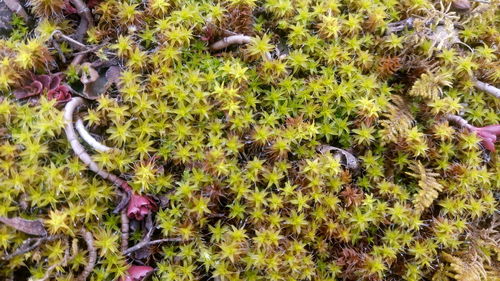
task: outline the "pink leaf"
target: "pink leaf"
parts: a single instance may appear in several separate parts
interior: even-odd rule
[[[132,265],[127,271],[127,275],[119,280],[122,281],[139,281],[143,279],[144,277],[148,276],[149,273],[153,271],[153,268],[149,266],[140,266]]]
[[[36,75],[33,80],[35,81],[39,81],[43,86],[44,89],[51,89],[48,87],[50,87],[52,79],[49,75]]]
[[[26,87],[22,87],[24,88],[16,89],[13,93],[15,97],[15,98],[19,100],[22,99],[35,95],[33,92],[29,91],[30,90]]]
[[[134,219],[138,220],[142,220],[146,215],[157,210],[157,206],[155,202],[149,197],[147,196],[143,196],[133,193],[128,204],[127,212],[127,216]]]
[[[495,151],[495,143],[497,140],[497,138],[500,134],[500,125],[498,124],[496,125],[491,125],[483,127],[473,127],[471,130],[476,133],[477,137],[478,135],[482,140],[482,142],[481,142],[486,149],[493,152]]]
[[[16,89],[13,93],[17,100],[18,99],[22,99],[38,95],[42,92],[43,88],[43,86],[41,82],[37,81],[33,81],[30,85],[22,87],[23,88]]]
[[[52,90],[59,86],[61,82],[62,78],[61,79],[60,75],[54,75],[50,77],[51,79],[49,86],[47,88],[48,90]]]
[[[71,94],[69,93],[69,89],[64,85],[60,85],[55,88],[48,91],[47,96],[49,100],[54,99],[59,103],[63,103],[69,101],[71,98]]]
[[[495,135],[498,136],[500,135],[500,124],[495,124],[497,125],[491,125],[480,128],[479,129],[483,130],[481,131],[485,131]]]

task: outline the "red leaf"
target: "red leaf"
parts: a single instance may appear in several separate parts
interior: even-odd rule
[[[132,265],[127,271],[127,275],[119,280],[122,281],[139,281],[143,279],[144,277],[148,276],[149,273],[153,271],[153,268],[149,266],[140,266]]]
[[[127,216],[134,219],[138,220],[142,220],[146,215],[157,210],[157,206],[156,203],[150,198],[151,197],[138,195],[134,193],[135,194],[132,194],[128,205],[127,212]]]
[[[500,124],[496,124],[498,125],[491,125],[483,127],[473,127],[471,130],[477,134],[482,140],[482,142],[481,142],[486,149],[490,151],[495,152],[495,145],[494,145],[497,140],[497,137],[500,136]]]
[[[54,99],[59,103],[63,103],[68,101],[71,99],[71,95],[69,92],[69,88],[64,85],[60,85],[55,88],[48,91],[47,96],[49,100]]]
[[[37,81],[33,81],[30,85],[22,87],[23,88],[17,89],[13,92],[13,93],[17,100],[22,99],[38,95],[42,92],[43,88],[43,84],[41,82]]]
[[[49,75],[36,75],[33,80],[35,81],[39,81],[43,86],[44,89],[50,89],[50,87],[52,79]]]

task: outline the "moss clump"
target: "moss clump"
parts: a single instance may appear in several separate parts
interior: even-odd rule
[[[499,157],[494,147],[499,130],[498,66],[499,22],[497,1],[465,3],[461,1],[392,0],[264,0],[192,1],[162,0],[48,1],[32,0],[29,9],[37,23],[32,31],[19,22],[13,36],[0,42],[0,217],[41,220],[48,234],[33,238],[11,222],[0,224],[0,276],[66,280],[139,280],[152,273],[152,280],[386,280],[498,280],[499,276],[500,245],[498,241]],[[88,162],[75,148],[72,138],[63,133],[69,117],[64,115],[68,94],[85,98],[85,105],[77,108],[72,120],[82,119],[93,140],[111,148],[100,152],[87,145]],[[30,250],[26,244],[43,241]]]

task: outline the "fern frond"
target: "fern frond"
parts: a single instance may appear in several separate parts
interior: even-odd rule
[[[415,121],[411,113],[409,108],[404,99],[400,96],[396,95],[392,95],[391,98],[392,102],[387,105],[386,111],[383,115],[386,119],[381,121],[382,130],[381,134],[384,136],[383,141],[387,143],[391,142],[395,143],[399,143],[399,140],[404,138],[406,132],[412,128]]]
[[[420,188],[419,192],[415,196],[413,200],[413,204],[417,212],[420,213],[427,208],[432,205],[433,201],[439,196],[439,192],[443,191],[443,187],[436,179],[437,173],[433,173],[428,170],[419,162],[411,168],[416,173],[406,173],[419,179],[418,184]]]
[[[473,259],[467,260],[466,258],[462,258],[443,252],[442,256],[444,260],[450,263],[449,271],[447,275],[457,280],[462,281],[473,281],[496,280],[488,278],[488,273],[485,269],[480,259],[476,255]]]
[[[452,85],[452,81],[451,80],[452,76],[452,72],[445,72],[443,71],[439,73],[433,73],[429,72],[422,74],[418,80],[414,84],[408,94],[412,96],[421,97],[433,100],[441,96],[442,95],[442,91],[441,87],[445,86],[448,87]]]

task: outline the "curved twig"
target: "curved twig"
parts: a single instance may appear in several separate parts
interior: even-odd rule
[[[180,242],[185,241],[184,239],[180,238],[164,238],[166,239],[161,239],[150,241],[143,241],[129,248],[125,251],[124,252],[125,255],[128,255],[147,246],[151,246],[151,245],[164,243],[169,242]]]
[[[77,54],[77,56],[76,54],[70,64],[73,66],[79,65],[82,61],[85,56],[85,54]]]
[[[89,27],[93,27],[94,23],[92,15],[89,8],[87,6],[83,1],[79,0],[70,0],[77,10],[77,12],[80,16],[81,18],[80,23],[75,33],[75,38],[79,41],[83,41],[83,39]]]
[[[60,38],[65,40],[66,41],[76,49],[80,51],[84,51],[88,50],[88,46],[66,35],[59,30],[55,30],[52,34],[52,36],[56,37],[58,39]]]
[[[75,279],[78,281],[85,281],[90,274],[93,270],[95,266],[97,257],[97,253],[94,246],[94,242],[93,237],[91,232],[84,229],[82,229],[81,232],[82,236],[85,241],[86,242],[89,255],[88,262],[81,274]]]
[[[109,173],[98,167],[98,165],[91,159],[90,155],[86,152],[84,148],[78,140],[75,130],[73,126],[73,114],[76,108],[84,103],[83,99],[79,97],[73,97],[66,105],[64,111],[65,133],[66,131],[67,138],[73,150],[77,156],[89,169],[97,174],[103,178],[108,180],[112,182],[112,183],[126,191],[131,189],[126,181],[118,177],[113,174]]]
[[[102,152],[110,152],[114,149],[98,142],[94,137],[93,138],[90,134],[86,129],[81,118],[78,118],[76,122],[75,123],[75,127],[81,137],[86,143],[97,151]]]
[[[77,13],[87,21],[89,26],[91,27],[94,26],[94,23],[92,15],[90,12],[90,10],[84,2],[80,0],[70,0],[70,1],[76,8],[77,9]]]
[[[115,208],[113,211],[113,214],[117,214],[121,212],[126,207],[130,200],[131,194],[131,190],[129,190],[124,193],[120,191],[118,191],[119,194],[122,198],[119,203]]]
[[[500,89],[499,89],[492,85],[478,80],[476,79],[474,79],[474,86],[478,89],[496,98],[500,98]]]

